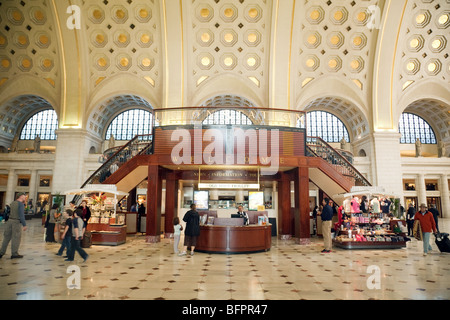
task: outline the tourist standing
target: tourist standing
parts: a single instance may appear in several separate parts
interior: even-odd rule
[[[187,211],[183,218],[186,223],[185,235],[184,244],[184,250],[178,255],[186,255],[187,248],[190,247],[191,249],[191,256],[194,255],[194,250],[197,243],[197,239],[200,233],[200,217],[196,209],[195,203],[190,205],[191,210]]]
[[[50,211],[47,217],[46,226],[46,236],[45,241],[48,242],[52,243],[56,242],[54,234],[55,234],[55,229],[56,221],[58,217],[57,209],[59,208],[59,205],[55,203],[50,210]]]
[[[87,201],[85,200],[83,200],[78,208],[82,210],[81,217],[84,223],[84,228],[88,227],[87,226],[87,224],[91,216],[91,212],[89,207],[87,205]]]
[[[24,210],[25,210],[26,197],[25,193],[19,193],[15,201],[10,204],[10,211],[9,218],[5,225],[4,236],[2,246],[0,250],[0,258],[5,254],[10,241],[11,241],[11,259],[20,258],[24,258],[18,252],[20,245],[21,239],[21,235],[22,231],[26,231],[27,229]]]
[[[333,215],[333,210],[331,206],[329,204],[329,200],[330,199],[326,198],[323,201],[323,210],[317,214],[321,216],[322,222],[322,233],[324,241],[324,249],[320,252],[325,253],[330,253],[331,251],[332,246],[331,231],[331,226]]]

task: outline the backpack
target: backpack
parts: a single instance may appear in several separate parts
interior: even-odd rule
[[[10,214],[11,210],[9,205],[6,205],[4,211],[3,215],[5,222],[8,221]]]
[[[81,233],[84,226],[84,224],[83,220],[79,217],[75,218],[77,219],[78,235],[81,236],[83,235]],[[72,236],[74,237],[76,236],[75,232],[74,221],[72,221]],[[73,220],[75,219],[74,217]],[[81,229],[80,227],[81,225]]]

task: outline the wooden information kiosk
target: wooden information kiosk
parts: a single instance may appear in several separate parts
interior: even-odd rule
[[[266,225],[233,226],[211,225],[205,225],[200,227],[200,233],[195,250],[200,252],[215,253],[224,253],[228,254],[241,253],[245,253],[264,252],[270,250],[271,246],[271,224]]]

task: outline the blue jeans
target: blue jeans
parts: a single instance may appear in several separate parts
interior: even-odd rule
[[[86,259],[88,255],[87,254],[81,247],[81,240],[74,239],[76,238],[72,236],[71,239],[70,249],[67,253],[68,257],[68,261],[69,260],[73,261],[74,259],[75,251],[77,251],[81,257],[85,260]]]
[[[57,254],[61,256],[63,253],[65,248],[67,251],[67,253],[70,252],[71,242],[71,236],[65,236],[63,240],[60,248]]]
[[[429,244],[431,233],[432,232],[423,232],[423,249],[424,253],[428,253],[428,251],[432,250],[432,248],[430,244]]]

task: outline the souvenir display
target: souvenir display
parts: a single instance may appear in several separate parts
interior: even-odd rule
[[[377,249],[398,248],[405,247],[407,241],[411,241],[405,235],[402,229],[395,224],[391,229],[391,223],[392,219],[389,213],[389,207],[380,212],[379,201],[375,196],[370,202],[366,200],[365,204],[371,203],[364,211],[358,209],[358,197],[354,196],[350,199],[344,199],[345,204],[351,202],[351,212],[343,215],[341,222],[335,225],[336,233],[336,237],[333,241],[335,246],[347,249]],[[383,197],[383,206],[392,203]]]

